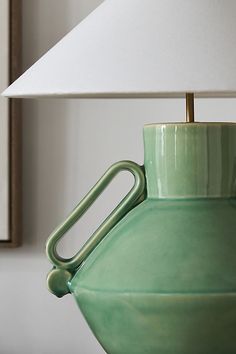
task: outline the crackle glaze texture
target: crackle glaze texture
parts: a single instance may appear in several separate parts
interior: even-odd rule
[[[236,124],[205,124],[175,124],[149,125],[144,128],[145,156],[145,170],[147,185],[147,196],[144,201],[127,213],[125,217],[110,231],[79,268],[68,285],[93,332],[108,354],[236,354],[235,332],[236,328],[236,201],[235,197],[236,161]]]

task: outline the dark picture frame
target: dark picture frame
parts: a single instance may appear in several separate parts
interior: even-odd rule
[[[21,245],[22,239],[22,194],[21,171],[21,101],[18,99],[11,99],[7,101],[9,106],[8,112],[9,114],[8,127],[9,136],[8,139],[9,143],[8,152],[8,174],[9,178],[8,189],[8,236],[6,240],[0,240],[0,247],[16,247]],[[15,80],[20,75],[21,67],[21,39],[22,41],[21,19],[22,5],[21,0],[9,0],[9,71],[8,75],[9,79],[9,84]]]

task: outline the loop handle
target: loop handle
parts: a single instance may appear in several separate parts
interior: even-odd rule
[[[68,217],[50,236],[47,242],[46,249],[47,255],[49,259],[54,266],[54,270],[55,272],[55,267],[64,270],[63,276],[69,278],[67,273],[73,274],[81,264],[114,226],[135,206],[143,200],[145,195],[145,187],[146,185],[143,166],[142,167],[131,161],[123,161],[113,164],[90,191],[82,200]],[[82,216],[119,172],[125,170],[131,172],[134,176],[135,182],[133,187],[120,203],[94,233],[77,254],[71,258],[65,259],[58,255],[56,248],[59,241],[64,235]]]

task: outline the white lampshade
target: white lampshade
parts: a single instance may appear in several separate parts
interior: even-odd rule
[[[182,95],[187,92],[194,92],[202,95],[227,96],[232,96],[236,94],[236,0],[106,0],[98,8],[76,27],[38,61],[4,92],[4,96],[15,97],[44,97],[48,96],[69,97],[154,97]]]

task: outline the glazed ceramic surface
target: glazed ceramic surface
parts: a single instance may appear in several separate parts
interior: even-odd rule
[[[68,292],[72,293],[93,332],[107,353],[120,354],[236,354],[235,332],[236,328],[236,198],[236,124],[205,124],[175,124],[149,125],[144,128],[145,158],[144,170],[147,190],[145,195],[143,188],[141,167],[135,183],[138,192],[131,204],[127,206],[116,224],[96,242],[95,247],[83,252],[71,260],[64,260],[55,253],[55,245],[63,234],[73,223],[62,224],[51,237],[48,244],[48,255],[56,268],[49,274],[48,283],[50,290],[60,297]]]

